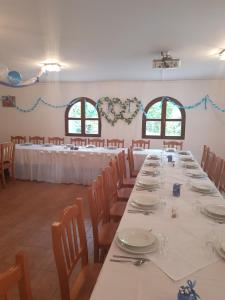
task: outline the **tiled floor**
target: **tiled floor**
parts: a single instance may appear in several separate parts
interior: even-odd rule
[[[6,189],[0,189],[0,272],[6,269],[14,263],[15,259],[15,254],[20,250],[26,251],[28,259],[32,291],[34,300],[59,300],[60,298],[58,279],[52,250],[51,239],[51,224],[58,219],[59,213],[67,206],[73,203],[74,199],[78,196],[82,197],[84,201],[85,222],[86,224],[88,244],[90,260],[92,260],[93,253],[92,246],[93,248],[92,234],[90,222],[88,215],[87,192],[87,187],[76,185],[56,184],[32,182],[20,181],[12,181],[7,184]]]

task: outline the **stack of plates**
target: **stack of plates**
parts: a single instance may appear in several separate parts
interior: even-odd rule
[[[179,151],[178,153],[181,155],[189,155],[191,154],[187,151]]]
[[[23,143],[19,145],[23,146],[30,146],[34,144],[31,143]]]
[[[201,211],[202,211],[202,213],[208,217],[209,217],[214,220],[223,223],[225,223],[225,205],[214,204],[210,204],[208,205],[203,207]]]
[[[176,149],[174,148],[168,148],[167,147],[166,152],[176,152]]]
[[[184,164],[183,162],[183,167],[189,169],[198,169],[199,167],[197,163],[193,162],[185,162]]]
[[[142,175],[157,176],[160,174],[160,170],[154,167],[150,167],[148,168],[142,168],[142,172],[141,170]]]
[[[191,157],[193,156],[187,155],[183,156],[179,159],[182,161],[187,162],[194,162],[195,160]]]
[[[144,166],[149,166],[156,167],[160,166],[160,162],[157,160],[149,160],[145,162]]]
[[[218,254],[224,259],[225,259],[225,242],[221,242],[217,243],[216,247],[215,247]]]
[[[133,150],[138,151],[142,151],[145,150],[141,147],[133,147]]]
[[[143,210],[152,210],[156,209],[157,205],[160,203],[160,199],[156,196],[152,196],[150,197],[147,195],[140,195],[136,194],[131,202],[131,205],[136,208]]]
[[[159,188],[159,181],[155,178],[141,178],[141,179],[137,181],[136,186],[137,188],[151,190],[157,190],[155,189]]]
[[[205,178],[207,177],[206,173],[200,170],[188,170],[186,173],[187,176],[194,178]]]
[[[157,155],[148,155],[146,159],[149,160],[160,160],[160,157]]]
[[[216,188],[211,183],[203,181],[196,181],[196,180],[191,182],[191,189],[194,191],[198,192],[202,194],[214,194],[216,192]]]
[[[129,253],[136,254],[142,254],[154,252],[157,250],[158,246],[158,241],[155,235],[150,232],[149,230],[138,228],[129,228],[122,230],[118,233],[116,241],[119,248]]]

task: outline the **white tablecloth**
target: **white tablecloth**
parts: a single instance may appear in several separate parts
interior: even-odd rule
[[[109,261],[113,254],[124,255],[128,254],[117,248],[114,241],[107,256],[91,298],[93,300],[105,299],[110,300],[122,300],[126,299],[133,300],[172,300],[176,299],[178,290],[180,286],[185,284],[187,279],[197,280],[197,290],[203,300],[225,299],[225,287],[224,283],[225,273],[225,262],[215,254],[210,252],[206,245],[209,238],[218,233],[225,233],[224,224],[217,224],[207,218],[195,209],[197,201],[204,205],[211,203],[222,203],[223,198],[215,197],[203,196],[190,190],[190,186],[184,173],[178,161],[175,167],[166,164],[163,169],[165,176],[165,184],[162,190],[158,192],[153,192],[160,196],[165,203],[164,208],[158,210],[153,214],[147,216],[140,214],[129,214],[125,212],[120,224],[118,231],[124,228],[135,227],[145,228],[147,229],[152,228],[153,233],[164,236],[168,238],[168,244],[164,253],[156,253],[147,255],[151,260],[151,262],[138,267],[128,263],[114,263]],[[175,200],[172,196],[172,187],[175,182],[182,184],[181,189],[181,196]],[[150,198],[153,193],[147,192],[138,192],[133,190],[126,209],[131,208],[130,203],[137,193],[148,194]],[[172,207],[177,209],[177,218],[171,218],[171,211]]]
[[[33,180],[57,183],[72,183],[88,185],[100,174],[102,170],[116,154],[123,149],[92,148],[79,147],[79,150],[71,150],[63,146],[56,146],[46,147],[42,145],[30,145],[28,146],[16,145],[15,160],[15,174],[16,178],[24,180]],[[139,169],[149,151],[148,149],[144,151],[137,151],[134,153],[135,163],[135,168]]]

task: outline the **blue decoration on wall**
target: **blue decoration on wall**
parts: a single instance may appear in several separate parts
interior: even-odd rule
[[[162,105],[163,101],[167,101],[171,102],[177,107],[181,109],[189,110],[194,109],[202,105],[204,106],[204,109],[207,109],[207,105],[209,105],[209,104],[215,109],[221,112],[225,112],[225,108],[220,108],[217,104],[207,95],[204,97],[199,101],[191,105],[179,105],[173,101],[174,100],[167,96],[162,97],[161,103]],[[71,101],[65,104],[58,105],[54,105],[50,103],[49,103],[41,98],[38,98],[33,105],[29,108],[25,108],[17,106],[15,107],[18,111],[23,112],[25,113],[34,111],[38,106],[39,104],[43,104],[49,107],[56,109],[60,108],[64,108],[70,105]],[[145,113],[143,105],[144,104],[140,103],[140,110],[146,117],[146,111]],[[96,103],[96,108],[98,108],[99,104],[99,99]],[[2,100],[1,97],[0,100]]]
[[[17,85],[21,82],[22,78],[20,73],[16,71],[9,71],[7,77],[9,82],[13,85]]]

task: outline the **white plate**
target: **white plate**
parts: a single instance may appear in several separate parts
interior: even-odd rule
[[[133,150],[138,151],[142,151],[145,150],[141,147],[133,147]]]
[[[144,164],[145,168],[147,166],[157,167],[160,166],[160,162],[155,160],[147,160]]]
[[[206,173],[200,170],[196,170],[196,169],[194,170],[188,170],[186,173],[186,175],[191,177],[198,178],[205,178],[207,176]]]
[[[156,187],[159,186],[159,180],[155,178],[149,178],[143,177],[141,178],[137,181],[136,186],[152,187]]]
[[[141,248],[151,246],[155,241],[156,237],[148,230],[140,228],[127,228],[120,231],[117,236],[118,240],[124,244],[125,245],[130,247],[134,247]]]
[[[146,159],[149,160],[160,160],[160,157],[157,155],[149,155],[149,157],[148,155]]]
[[[211,214],[212,214],[218,217],[222,217],[225,218],[225,205],[220,205],[212,204],[208,204],[210,205],[205,206],[205,210]]]
[[[213,220],[217,222],[218,223],[225,223],[225,218],[223,217],[218,217],[209,213],[203,208],[201,209],[201,213],[207,217],[208,217]]]
[[[54,145],[52,144],[44,144],[41,146],[46,147],[52,147]]]
[[[117,239],[116,238],[116,243],[119,248],[124,251],[133,254],[144,254],[156,252],[158,248],[158,244],[159,244],[158,240],[156,239],[154,244],[150,246],[141,248],[133,248],[125,245]]]
[[[197,164],[194,162],[185,162],[184,164],[183,162],[183,167],[189,169],[198,169],[199,168],[198,164]]]
[[[86,148],[96,148],[96,146],[94,145],[87,145]]]
[[[30,146],[34,144],[31,143],[24,143],[20,144],[20,146]]]
[[[178,154],[183,155],[189,155],[191,154],[187,151],[179,151]]]
[[[214,186],[213,186],[207,182],[203,181],[192,181],[191,184],[192,189],[198,192],[203,193],[211,193],[215,192],[215,190]]]
[[[134,197],[134,199],[132,201],[139,206],[144,207],[150,207],[155,205],[159,203],[159,199],[156,195],[155,197],[153,196],[149,197],[151,196],[142,195],[140,198],[140,196],[138,197]]]

